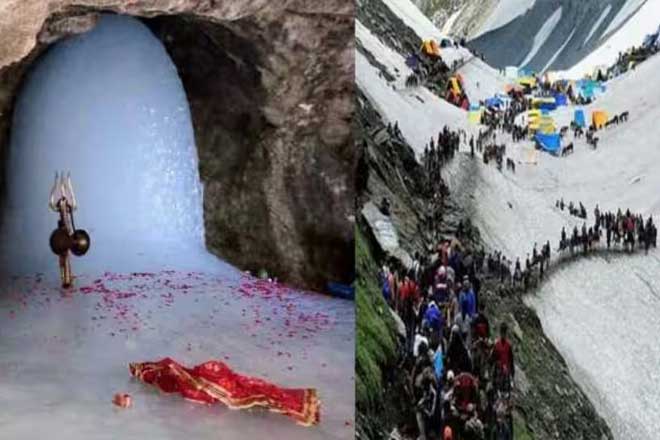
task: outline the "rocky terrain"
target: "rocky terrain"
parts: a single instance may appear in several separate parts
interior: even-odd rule
[[[229,2],[181,0],[10,0],[0,6],[0,164],[6,158],[14,101],[25,73],[42,52],[63,37],[91,30],[101,12],[128,14],[142,19],[162,41],[178,69],[190,104],[200,162],[200,173],[205,190],[204,203],[207,248],[242,269],[257,271],[264,268],[272,275],[301,287],[323,289],[327,281],[350,282],[354,271],[353,250],[353,189],[354,149],[350,141],[354,83],[353,3],[337,0],[321,3],[302,0]],[[5,189],[4,171],[0,171],[0,189]]]

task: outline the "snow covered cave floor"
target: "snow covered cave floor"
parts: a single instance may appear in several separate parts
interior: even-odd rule
[[[5,280],[0,286],[0,419],[3,438],[104,439],[256,438],[329,439],[354,437],[354,302],[333,299],[316,293],[297,291],[224,270],[219,271],[162,270],[154,272],[84,272],[76,280],[76,288],[69,293],[62,291],[54,274],[27,276]],[[189,366],[211,359],[220,359],[239,372],[264,378],[287,387],[317,387],[322,403],[320,425],[310,428],[300,427],[284,416],[259,410],[236,411],[217,405],[205,406],[186,401],[179,395],[165,395],[131,378],[128,371],[128,362],[157,360],[169,356]],[[133,408],[119,409],[110,402],[116,392],[127,392],[133,396]]]

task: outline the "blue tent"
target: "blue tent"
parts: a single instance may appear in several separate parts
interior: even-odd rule
[[[558,93],[554,95],[555,101],[555,102],[557,106],[564,106],[568,105],[568,100],[566,95],[562,93]]]
[[[586,125],[585,115],[583,110],[581,109],[576,109],[574,113],[574,123],[580,127],[585,127]]]
[[[544,102],[540,103],[539,107],[541,110],[545,110],[549,111],[551,110],[555,110],[557,106],[555,102]]]
[[[534,73],[532,69],[528,68],[520,68],[518,71],[518,76],[521,77],[529,76],[533,76]]]
[[[538,133],[535,135],[535,139],[540,148],[553,154],[559,154],[561,149],[560,134],[546,134]]]
[[[494,98],[487,98],[485,102],[486,107],[498,107],[502,105],[504,103],[503,102],[500,98],[496,97],[492,97]]]

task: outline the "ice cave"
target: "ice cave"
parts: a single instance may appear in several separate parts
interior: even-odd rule
[[[184,261],[203,250],[202,190],[199,176],[197,154],[187,99],[176,69],[162,45],[148,29],[136,19],[117,15],[108,15],[103,17],[93,31],[56,45],[45,54],[30,73],[19,96],[14,115],[8,165],[8,197],[3,230],[8,242],[17,244],[6,247],[7,269],[22,272],[49,272],[53,256],[44,253],[44,240],[54,228],[56,215],[48,210],[46,201],[56,172],[70,171],[79,207],[74,217],[79,228],[87,228],[93,243],[89,254],[75,262],[76,266],[110,269],[108,255],[118,253],[128,259],[147,254],[157,259],[167,249],[169,259],[178,256]]]
[[[205,250],[203,192],[188,100],[176,67],[162,43],[140,19],[106,13],[90,31],[56,43],[34,61],[16,98],[6,170],[7,198],[3,212],[1,245],[3,280],[0,289],[0,400],[2,433],[9,438],[41,437],[62,438],[218,438],[292,438],[320,439],[352,434],[354,380],[353,303],[250,277]],[[217,358],[243,374],[261,377],[287,387],[316,387],[323,403],[321,426],[310,428],[299,427],[281,415],[260,411],[234,411],[220,405],[205,406],[188,402],[177,395],[163,395],[130,377],[127,363],[161,359],[169,356],[189,366]],[[91,234],[91,248],[86,255],[73,259],[74,288],[66,291],[59,288],[57,260],[47,245],[58,218],[48,207],[48,196],[57,172],[70,172],[78,205],[74,223]],[[111,403],[114,393],[130,393],[134,407],[120,410]]]

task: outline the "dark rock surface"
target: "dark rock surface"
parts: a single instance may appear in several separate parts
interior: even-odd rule
[[[303,0],[226,2],[182,0],[145,0],[65,1],[13,0],[1,7],[0,37],[0,164],[7,150],[13,102],[25,72],[42,51],[58,39],[91,29],[99,11],[129,14],[142,18],[163,42],[178,69],[190,103],[200,162],[200,173],[205,189],[204,209],[208,249],[241,268],[254,271],[264,268],[273,276],[302,287],[323,289],[327,281],[350,282],[354,272],[353,241],[354,151],[351,140],[354,70],[353,1],[333,0],[321,3]],[[0,172],[0,189],[4,188],[4,172]]]

